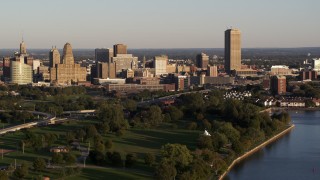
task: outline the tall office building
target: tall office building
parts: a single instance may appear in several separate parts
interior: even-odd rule
[[[55,67],[51,67],[50,70],[50,78],[51,82],[57,83],[60,84],[70,84],[82,81],[86,81],[86,76],[87,72],[86,67],[81,67],[80,64],[75,64],[71,45],[70,43],[66,43],[63,50],[63,63],[61,64],[56,64]]]
[[[202,69],[206,69],[209,63],[209,56],[204,53],[200,53],[202,54],[198,54],[196,58],[196,61],[197,67]]]
[[[49,59],[50,67],[54,67],[56,65],[54,64],[59,64],[61,63],[60,54],[57,48],[53,48],[53,46],[49,53]]]
[[[236,29],[229,29],[225,31],[225,70],[227,73],[231,73],[231,71],[236,70],[241,70],[241,34],[240,30]]]
[[[163,74],[168,74],[167,72],[168,56],[164,55],[160,55],[162,56],[156,56],[155,55],[154,60],[155,76],[159,76]]]
[[[110,62],[111,58],[111,56],[112,58],[114,54],[112,53],[114,53],[112,48],[99,48],[95,49],[95,60],[101,62]]]
[[[118,56],[116,55],[119,54],[127,54],[127,45],[121,44],[115,44],[113,49],[114,51],[114,57]]]
[[[111,59],[113,56],[113,49],[111,48],[105,49],[107,48],[99,48],[95,49],[95,59],[96,63],[95,68],[95,74],[94,78],[101,78],[105,79],[105,78],[109,77],[109,67],[108,63],[111,63]]]

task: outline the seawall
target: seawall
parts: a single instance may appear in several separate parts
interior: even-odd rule
[[[292,125],[288,127],[288,128],[276,135],[264,142],[258,146],[249,151],[245,153],[241,156],[237,158],[231,163],[227,169],[219,178],[219,180],[223,180],[228,173],[234,166],[235,165],[240,162],[244,159],[253,154],[267,145],[280,138],[284,135],[291,131],[291,130],[296,126],[292,124]]]

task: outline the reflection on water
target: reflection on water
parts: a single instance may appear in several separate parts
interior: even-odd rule
[[[284,179],[296,180],[307,179],[320,179],[320,111],[291,111],[290,113],[293,123],[297,126],[288,134],[262,149],[235,166],[225,179],[236,180],[249,180],[253,179],[266,180],[273,179],[271,180]]]

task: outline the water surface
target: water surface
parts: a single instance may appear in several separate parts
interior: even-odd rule
[[[236,180],[291,180],[307,180],[320,179],[320,111],[290,111],[291,118],[296,127],[288,134],[257,152],[245,160],[238,164],[230,171],[225,179]]]

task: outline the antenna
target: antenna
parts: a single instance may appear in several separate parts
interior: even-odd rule
[[[21,33],[22,38],[22,42],[24,42],[24,36],[23,29]]]

